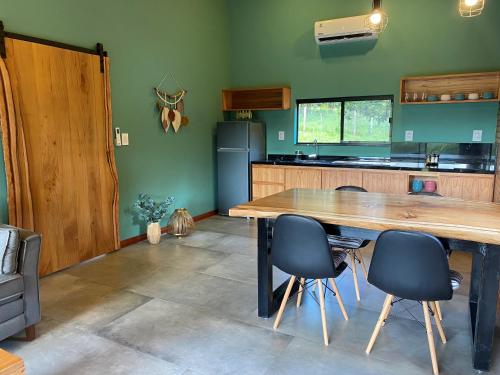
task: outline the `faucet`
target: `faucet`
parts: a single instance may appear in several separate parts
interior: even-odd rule
[[[309,154],[308,157],[310,159],[319,159],[319,145],[317,139],[314,139],[313,144],[314,150],[315,150],[314,154]]]

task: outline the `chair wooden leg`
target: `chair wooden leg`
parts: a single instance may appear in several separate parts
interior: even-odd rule
[[[427,302],[423,300],[422,306],[423,304],[423,309],[424,315],[427,334],[428,341],[432,364],[433,370],[434,375],[438,375],[439,371],[437,362],[437,358],[433,334],[429,311],[429,307]]]
[[[439,301],[436,301],[435,303],[437,315],[440,321],[444,320],[443,319]]]
[[[302,297],[304,292],[304,288],[303,285],[305,285],[305,278],[301,278],[297,297],[297,307],[300,307],[301,305]]]
[[[26,340],[29,341],[33,341],[36,337],[36,326],[34,325],[27,327],[25,329]]]
[[[286,304],[292,289],[294,283],[296,279],[296,277],[295,276],[291,276],[291,277],[281,304],[273,327],[276,331],[280,323]]]
[[[387,320],[390,314],[390,313],[392,306],[392,302],[394,298],[392,296],[390,303],[383,321],[382,326],[385,326]]]
[[[384,302],[382,310],[380,314],[374,330],[371,337],[368,345],[366,349],[366,353],[369,354],[371,351],[379,333],[382,326],[382,325],[384,318],[387,314],[388,309],[390,308],[393,296],[389,294],[388,294]]]
[[[445,344],[447,341],[444,330],[442,326],[442,324],[437,313],[437,306],[438,302],[429,302],[429,303],[434,314],[434,318],[440,337],[443,344]]]
[[[360,301],[360,294],[357,275],[357,270],[355,258],[354,251],[350,251],[351,263],[352,270],[354,283],[357,301]]]
[[[336,298],[340,307],[342,313],[346,321],[349,320],[347,313],[344,306],[343,301],[338,289],[335,281],[334,278],[330,278],[330,283],[332,288],[336,295]]]
[[[361,265],[362,271],[364,275],[367,281],[368,275],[366,267],[363,256],[362,255],[360,250],[357,250],[356,253],[358,258],[359,258]]]
[[[319,279],[315,281],[317,281],[318,289],[320,296],[320,306],[322,323],[323,333],[324,342],[325,346],[328,346],[328,338],[327,325],[326,316],[325,303],[323,291],[322,280]]]

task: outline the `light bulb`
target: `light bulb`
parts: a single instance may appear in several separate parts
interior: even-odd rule
[[[372,24],[377,25],[382,21],[382,16],[379,11],[375,11],[370,15],[369,19]]]
[[[471,7],[475,6],[476,4],[477,6],[478,0],[465,0],[464,2],[466,6]]]

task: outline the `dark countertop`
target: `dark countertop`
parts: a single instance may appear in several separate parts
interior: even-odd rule
[[[346,168],[370,169],[393,170],[429,172],[473,173],[482,174],[495,174],[494,166],[490,162],[459,160],[444,160],[439,163],[438,167],[426,167],[424,160],[409,159],[371,158],[320,157],[318,160],[295,160],[294,156],[288,155],[277,157],[270,156],[268,160],[251,162],[254,164],[281,165],[300,166]]]

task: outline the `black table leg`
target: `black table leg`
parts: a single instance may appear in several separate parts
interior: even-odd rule
[[[270,318],[278,308],[284,294],[289,280],[286,281],[275,290],[273,288],[273,271],[271,251],[272,232],[273,220],[260,218],[256,221],[258,221],[258,281],[258,317]],[[296,282],[291,292],[292,296],[298,289],[299,283]]]
[[[471,275],[471,281],[469,299],[473,345],[473,367],[477,370],[488,371],[490,367],[493,345],[495,327],[497,302],[500,277],[500,246],[486,245],[481,245],[480,249],[480,253],[474,253]]]
[[[269,317],[274,313],[273,308],[273,277],[271,253],[271,249],[272,229],[270,225],[269,219],[258,218],[258,262],[257,266],[258,276],[258,317]]]

